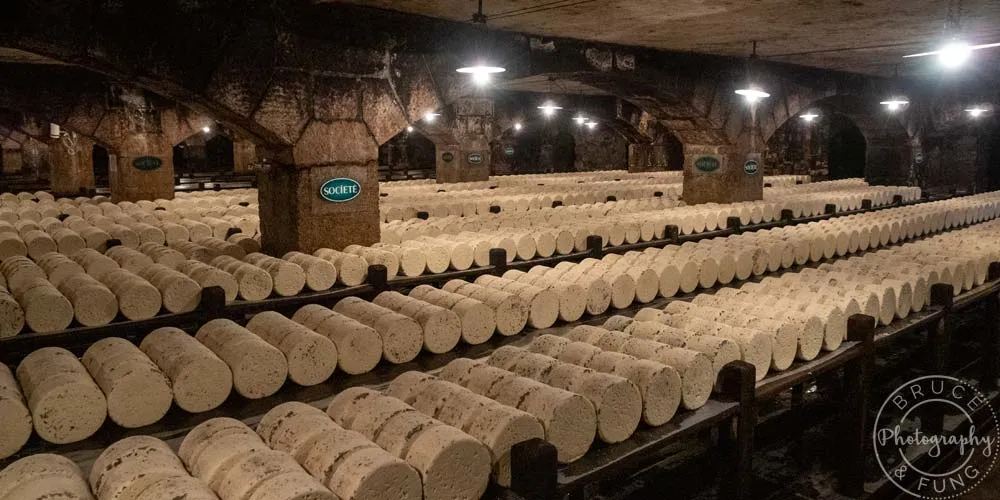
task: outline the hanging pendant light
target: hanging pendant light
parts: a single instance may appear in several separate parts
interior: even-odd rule
[[[983,115],[987,113],[989,109],[979,106],[975,106],[965,110],[971,118],[978,118]]]
[[[482,86],[488,84],[492,79],[492,75],[507,71],[504,67],[491,64],[481,59],[477,59],[474,63],[456,69],[457,73],[470,74],[473,82],[477,85]],[[478,38],[484,41],[488,35],[486,27],[487,18],[483,12],[483,0],[479,0],[478,5],[478,12],[472,15],[472,22],[481,32]]]
[[[909,104],[909,99],[899,92],[893,92],[893,94],[887,99],[880,102],[881,105],[884,105],[889,112],[897,112]],[[894,86],[898,80],[898,65],[896,65],[894,69],[894,73],[892,83]]]
[[[765,98],[770,97],[770,94],[763,90],[760,86],[755,83],[755,75],[754,71],[757,64],[758,57],[756,53],[757,41],[752,41],[752,53],[748,59],[747,64],[747,77],[748,83],[746,87],[736,90],[735,93],[744,97],[750,104],[754,104]]]
[[[816,118],[820,117],[818,116],[820,115],[813,111],[809,111],[799,116],[804,121],[808,123],[813,122]]]
[[[564,108],[560,106],[552,99],[548,97],[538,108],[546,118],[550,118],[554,116],[556,112]],[[552,85],[554,78],[549,76],[548,81],[548,94],[552,95]]]
[[[915,58],[931,56],[937,56],[941,65],[947,69],[952,70],[960,67],[971,58],[974,51],[985,49],[1000,47],[1000,43],[995,42],[975,45],[971,45],[962,40],[962,19],[963,9],[962,0],[949,0],[947,8],[947,15],[944,30],[944,38],[948,40],[940,49],[905,55],[904,58]]]

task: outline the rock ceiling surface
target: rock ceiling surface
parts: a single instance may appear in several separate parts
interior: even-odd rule
[[[901,55],[935,49],[950,35],[945,33],[949,1],[942,0],[484,0],[484,10],[491,28],[535,34],[655,48],[732,56],[745,56],[750,52],[750,40],[759,41],[759,52],[765,59],[817,67],[871,74],[891,75],[898,65],[899,74],[918,74],[927,72],[933,60],[927,58],[903,60]],[[961,2],[960,28],[964,39],[970,44],[1000,42],[1000,0],[965,0]],[[348,0],[349,3],[459,21],[468,21],[477,7],[476,0]],[[1000,48],[976,52],[975,65],[1000,65]]]

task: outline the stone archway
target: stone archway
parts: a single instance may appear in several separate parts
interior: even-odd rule
[[[878,103],[852,93],[825,97],[801,104],[796,111],[778,124],[774,132],[764,137],[769,147],[764,163],[765,173],[774,173],[811,175],[818,179],[839,178],[846,176],[863,177],[873,184],[909,184],[914,177],[911,160],[911,140],[910,135],[898,116],[887,113]],[[820,116],[813,122],[805,122],[799,115],[807,111],[815,112]],[[783,156],[776,152],[787,147],[788,153]]]
[[[173,159],[175,175],[188,175],[193,174],[216,173],[222,174],[235,172],[236,142],[229,132],[218,127],[205,126],[202,130],[197,131],[173,146]]]
[[[386,181],[419,178],[433,178],[435,174],[437,153],[435,143],[420,131],[415,129],[411,131],[405,130],[397,134],[379,146],[378,161],[381,179]]]
[[[763,156],[763,174],[768,175],[808,175],[815,181],[849,178],[866,178],[867,141],[860,129],[850,117],[836,111],[831,107],[818,104],[808,109],[820,116],[810,121],[799,118],[786,120],[768,139]]]

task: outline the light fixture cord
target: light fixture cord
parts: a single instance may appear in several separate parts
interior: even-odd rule
[[[947,11],[947,16],[945,28],[946,35],[953,36],[958,36],[961,31],[961,18],[963,11],[963,7],[962,0],[949,0]]]
[[[472,19],[473,23],[477,23],[485,25],[487,21],[487,17],[484,15],[483,6],[483,0],[478,0],[478,12],[474,14]]]

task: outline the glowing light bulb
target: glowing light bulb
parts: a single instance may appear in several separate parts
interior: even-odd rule
[[[473,66],[458,68],[456,72],[470,74],[474,83],[479,86],[483,86],[487,84],[491,81],[491,74],[505,72],[505,68],[485,65],[477,65]]]
[[[580,115],[576,117],[575,116],[574,121],[579,125],[584,125],[587,121],[587,120],[584,116]]]
[[[408,133],[412,133],[414,130],[415,129],[411,126],[407,126],[406,130]]]
[[[208,126],[204,126],[202,129],[203,133],[207,134],[211,132],[211,128]]]
[[[939,53],[939,60],[946,68],[953,69],[962,65],[971,57],[972,48],[963,42],[953,42],[942,48]]]
[[[598,126],[597,122],[591,121],[589,122],[586,123],[586,124],[589,129],[594,129]]]
[[[439,115],[438,113],[432,112],[427,112],[424,116],[424,120],[428,123],[433,123]]]
[[[879,104],[885,105],[888,111],[893,112],[898,111],[908,104],[910,104],[908,100],[901,98],[893,98],[882,102]]]
[[[545,117],[551,117],[555,115],[556,111],[563,109],[563,108],[557,105],[552,101],[547,101],[537,108],[543,111],[542,112]]]
[[[984,114],[989,110],[979,107],[970,108],[965,110],[972,118],[978,118]]]
[[[815,120],[819,115],[815,113],[811,112],[807,112],[807,113],[800,115],[800,118],[807,122],[811,122]]]
[[[520,131],[522,128],[522,124],[520,123],[515,123],[514,126],[514,130],[516,131]]]
[[[491,75],[488,73],[481,72],[477,72],[472,74],[472,79],[474,83],[481,86],[485,85],[489,83],[491,79]]]
[[[770,94],[761,90],[754,88],[747,88],[745,89],[739,89],[735,91],[735,93],[744,97],[748,102],[752,104],[760,101],[765,98],[770,97]]]

